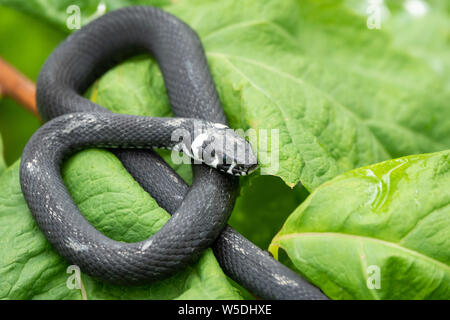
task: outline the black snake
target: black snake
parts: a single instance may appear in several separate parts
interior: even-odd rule
[[[238,182],[236,175],[246,174],[255,169],[256,161],[248,142],[226,129],[226,119],[210,74],[201,42],[193,30],[177,18],[156,8],[136,6],[113,11],[95,20],[70,36],[55,49],[42,68],[37,83],[37,101],[39,112],[46,122],[32,137],[24,150],[21,162],[20,177],[23,194],[34,217],[44,234],[57,251],[70,262],[79,266],[83,272],[105,281],[121,284],[143,284],[169,276],[196,260],[205,249],[211,246],[221,266],[226,274],[258,296],[269,299],[327,299],[321,291],[275,260],[266,252],[261,250],[226,224],[237,196]],[[126,243],[112,240],[95,229],[81,214],[62,181],[59,168],[66,157],[78,150],[90,146],[110,148],[129,172],[154,199],[173,216],[154,236],[142,242]],[[175,118],[159,118],[114,114],[80,95],[109,68],[124,59],[140,52],[149,52],[155,57],[161,69]],[[193,164],[194,182],[190,188],[150,147],[162,147],[181,150],[205,164]],[[191,144],[173,140],[172,132],[181,128],[193,137]],[[234,143],[231,149],[218,142],[221,138]],[[209,161],[202,154],[208,149]]]

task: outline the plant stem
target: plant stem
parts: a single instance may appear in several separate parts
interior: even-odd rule
[[[19,103],[27,110],[40,119],[36,106],[36,101],[35,97],[36,89],[34,83],[5,61],[0,58],[0,94],[7,96],[11,98]]]

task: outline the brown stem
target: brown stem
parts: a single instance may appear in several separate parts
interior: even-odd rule
[[[21,104],[26,109],[36,116],[39,117],[36,106],[35,93],[36,91],[34,83],[27,78],[17,70],[7,63],[7,62],[0,58],[0,94],[10,97]]]

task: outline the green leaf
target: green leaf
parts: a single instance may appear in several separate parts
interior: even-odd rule
[[[95,83],[89,94],[90,99],[114,112],[152,116],[168,117],[172,115],[161,72],[154,60],[147,57],[140,56],[131,59],[125,62],[120,64],[106,74]]]
[[[450,146],[450,109],[448,102],[449,92],[443,89],[445,84],[426,63],[392,45],[389,32],[368,30],[365,25],[366,17],[356,15],[335,1],[289,1],[264,3],[251,1],[239,2],[247,9],[244,15],[230,8],[234,5],[228,1],[203,4],[195,13],[187,10],[188,2],[168,8],[186,20],[200,33],[228,116],[235,127],[271,128],[280,129],[280,176],[291,186],[299,180],[310,190],[338,174],[350,169],[391,157],[441,150]],[[227,16],[219,14],[212,19],[202,19],[201,8],[210,13],[230,12]]]
[[[276,255],[279,247],[283,248],[297,269],[332,298],[339,299],[450,299],[450,150],[438,153],[412,156],[389,161],[348,172],[321,186],[289,217],[281,230],[273,240],[270,250]],[[370,265],[380,269],[380,288],[371,290],[366,283],[374,281]]]
[[[414,56],[418,57],[424,60],[438,75],[442,77],[446,84],[446,90],[450,91],[450,43],[449,39],[450,35],[450,3],[445,0],[435,0],[424,3],[426,10],[422,16],[414,16],[404,9],[391,16],[391,18],[386,24],[394,38],[394,42],[397,47],[404,48]]]
[[[65,165],[63,171],[64,179],[74,199],[87,219],[98,229],[105,234],[117,240],[126,241],[139,241],[155,233],[168,220],[169,215],[144,191],[125,170],[117,158],[107,151],[93,149],[84,151],[71,158]],[[82,299],[81,290],[69,290],[65,284],[70,275],[66,272],[68,265],[51,246],[39,230],[27,207],[22,195],[19,182],[19,164],[17,163],[0,175],[0,248],[0,293],[0,298],[17,299]],[[83,274],[82,279],[83,288],[88,299],[233,299],[240,299],[239,295],[226,278],[214,257],[212,252],[209,248],[198,262],[168,279],[147,286],[137,287],[125,287],[107,284],[93,279]]]

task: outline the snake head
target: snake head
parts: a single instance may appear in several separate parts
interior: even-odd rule
[[[191,147],[193,158],[221,171],[232,175],[239,176],[247,175],[257,169],[258,165],[256,156],[249,142],[235,132],[235,131],[224,125],[215,123],[209,123],[207,128],[202,130],[200,134],[196,135]]]

